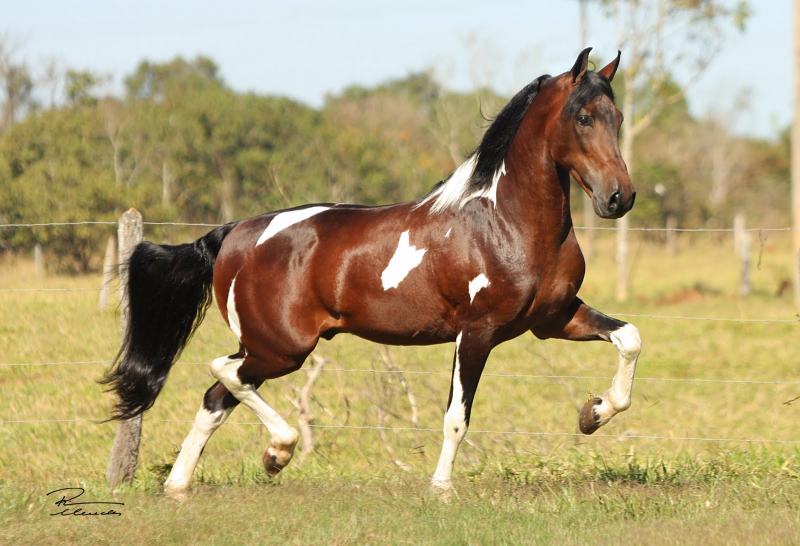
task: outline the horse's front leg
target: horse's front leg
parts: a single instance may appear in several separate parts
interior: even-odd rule
[[[635,369],[642,345],[638,329],[632,325],[605,315],[591,308],[577,298],[557,328],[550,325],[546,327],[532,329],[533,333],[541,338],[557,338],[577,341],[600,340],[611,342],[617,349],[619,354],[617,371],[612,381],[612,385],[602,396],[590,398],[581,409],[579,420],[580,431],[586,434],[591,434],[604,425],[616,414],[629,408]]]
[[[454,462],[458,448],[466,433],[470,418],[472,405],[480,377],[490,350],[490,344],[485,340],[486,336],[468,331],[462,331],[457,335],[453,364],[451,385],[447,408],[444,418],[443,430],[444,440],[437,466],[432,478],[431,485],[435,490],[448,491],[452,486],[451,478]]]

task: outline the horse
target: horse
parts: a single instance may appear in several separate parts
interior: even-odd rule
[[[594,213],[603,218],[619,218],[632,208],[636,195],[617,142],[623,117],[615,105],[611,84],[622,54],[598,71],[588,70],[589,47],[580,53],[571,69],[557,77],[541,76],[516,93],[492,121],[474,152],[428,194],[414,201],[375,207],[332,203],[308,204],[229,223],[188,244],[168,245],[141,242],[128,261],[129,321],[118,356],[102,380],[119,396],[110,419],[131,419],[152,407],[169,371],[203,317],[214,296],[222,315],[239,343],[238,352],[212,360],[210,370],[217,381],[207,391],[164,486],[165,494],[179,498],[187,494],[194,469],[207,441],[240,402],[253,412],[271,434],[263,459],[266,472],[273,477],[290,462],[299,434],[256,391],[263,382],[298,370],[320,340],[346,332],[378,343],[409,346],[455,342],[451,381],[443,424],[443,445],[430,485],[436,491],[449,492],[456,453],[468,429],[475,392],[492,348],[529,331],[539,339],[600,340],[613,343],[618,352],[618,368],[606,393],[588,399],[578,415],[580,431],[589,435],[630,406],[633,378],[642,343],[636,327],[592,309],[577,296],[586,269],[569,210],[571,178],[592,198]]]

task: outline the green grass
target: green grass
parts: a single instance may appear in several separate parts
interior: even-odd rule
[[[245,544],[257,543],[626,544],[792,544],[800,538],[800,455],[799,402],[785,403],[800,394],[800,384],[692,383],[658,380],[687,378],[797,381],[800,325],[630,318],[640,329],[644,342],[632,406],[594,436],[490,434],[476,430],[576,433],[577,409],[589,392],[602,392],[609,384],[617,362],[614,348],[602,343],[539,342],[529,334],[496,349],[489,360],[487,374],[571,375],[578,378],[484,376],[476,400],[471,428],[455,466],[456,495],[446,503],[428,495],[426,483],[438,455],[441,433],[412,430],[381,434],[371,429],[315,428],[316,451],[300,465],[296,459],[275,482],[266,479],[259,462],[268,437],[249,412],[238,409],[210,441],[195,475],[195,495],[180,505],[162,497],[159,487],[207,387],[213,382],[203,364],[233,349],[235,341],[214,309],[172,373],[155,407],[146,416],[136,482],[117,491],[126,504],[121,519],[91,518],[87,521],[51,517],[46,492],[57,487],[84,485],[90,498],[109,498],[103,475],[116,425],[91,423],[0,423],[0,542],[150,543],[159,542]],[[789,276],[788,237],[770,236],[754,257],[753,296],[737,296],[738,271],[729,239],[695,235],[683,237],[681,251],[673,258],[652,241],[635,237],[633,299],[624,305],[613,303],[613,257],[608,236],[600,239],[581,294],[588,303],[608,312],[660,315],[790,319],[796,315],[789,299],[774,296],[779,283]],[[116,351],[119,336],[116,310],[98,312],[94,290],[70,292],[0,292],[0,363],[109,360]],[[378,346],[344,335],[318,347],[332,362],[329,367],[360,371],[324,371],[314,390],[316,425],[378,426],[377,404],[385,410],[387,427],[412,427],[408,401],[397,377],[369,372],[383,367]],[[0,420],[96,419],[107,416],[112,400],[95,382],[105,368],[101,363],[64,366],[0,366]],[[446,399],[452,346],[389,349],[389,354],[402,369],[419,406],[419,427],[438,429]],[[36,278],[29,263],[22,261],[0,265],[0,288],[45,287],[98,288],[97,276]],[[307,378],[302,371],[262,386],[263,396],[292,422],[298,417],[290,399]],[[762,439],[755,442],[677,440],[700,437]]]

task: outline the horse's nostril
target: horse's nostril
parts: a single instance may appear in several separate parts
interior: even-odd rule
[[[610,198],[608,203],[608,207],[610,212],[615,212],[619,207],[621,203],[621,197],[618,191],[612,194]]]

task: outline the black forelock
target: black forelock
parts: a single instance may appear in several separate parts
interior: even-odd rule
[[[513,97],[498,114],[486,131],[480,143],[473,153],[477,159],[477,163],[469,182],[466,195],[485,189],[491,186],[495,172],[500,169],[518,129],[531,103],[537,94],[542,83],[551,76],[543,75],[528,84]]]
[[[573,116],[585,105],[593,99],[603,95],[607,96],[614,102],[614,94],[610,82],[602,76],[594,72],[587,72],[584,77],[576,88],[568,98],[563,111],[565,116]]]

